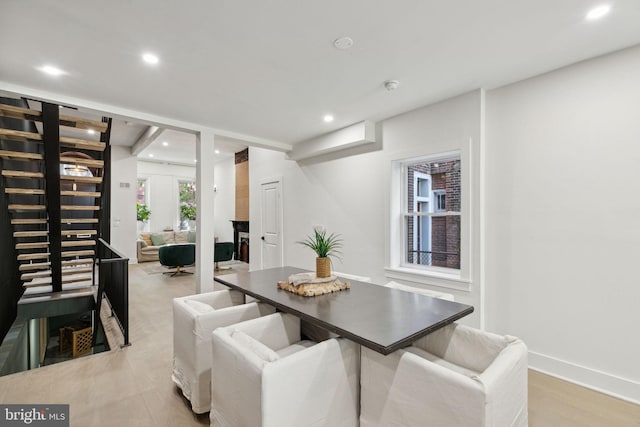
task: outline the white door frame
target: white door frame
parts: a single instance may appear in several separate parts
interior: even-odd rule
[[[262,237],[264,236],[263,223],[263,217],[264,213],[262,209],[263,207],[263,202],[262,198],[263,196],[262,189],[265,184],[277,183],[279,190],[279,199],[277,203],[277,208],[279,211],[279,224],[278,224],[280,232],[279,242],[281,266],[284,266],[284,220],[283,197],[283,176],[275,176],[277,177],[266,178],[259,181],[260,187],[260,269],[264,268],[264,255],[263,253],[264,249],[262,241]]]

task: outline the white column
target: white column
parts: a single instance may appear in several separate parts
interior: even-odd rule
[[[197,192],[196,197],[197,204],[196,263],[196,293],[209,292],[213,290],[214,258],[214,146],[215,134],[208,130],[202,130],[196,139],[196,156],[197,160],[196,175]]]

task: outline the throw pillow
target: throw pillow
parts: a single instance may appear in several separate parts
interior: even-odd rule
[[[216,310],[211,306],[207,304],[200,301],[188,299],[187,300],[186,298],[185,303],[199,313],[206,313],[211,312]]]
[[[253,352],[257,356],[261,359],[267,362],[273,362],[279,359],[278,354],[273,350],[261,342],[253,338],[245,333],[237,330],[233,332],[232,338],[242,345]]]
[[[193,231],[189,231],[187,241],[190,243],[196,243],[196,233]]]
[[[141,233],[140,236],[141,240],[142,240],[149,246],[153,245],[152,241],[151,240],[151,233]]]
[[[177,244],[184,243],[188,243],[188,232],[186,231],[179,231],[175,232],[175,243]]]
[[[151,236],[151,240],[154,246],[161,246],[166,244],[164,237],[162,234],[152,234]]]

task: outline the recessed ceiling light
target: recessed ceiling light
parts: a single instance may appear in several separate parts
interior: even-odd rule
[[[154,156],[154,155],[150,153],[149,155],[148,153],[148,157],[153,158]]]
[[[353,46],[354,42],[350,37],[345,37],[337,38],[333,43],[334,47],[340,50],[345,50],[350,48]]]
[[[45,65],[37,69],[49,75],[54,76],[58,76],[66,74],[66,72],[54,66],[50,65]]]
[[[144,53],[142,56],[142,58],[147,64],[154,65],[158,64],[159,60],[159,59],[155,54],[151,53]]]
[[[220,150],[217,149],[215,150],[214,151],[215,154],[220,154]]]
[[[166,147],[167,145],[168,147],[169,143],[165,141],[161,143],[163,144],[162,145]]]
[[[588,20],[596,20],[603,17],[609,13],[611,9],[611,5],[601,5],[592,9],[587,13],[586,18]]]
[[[96,133],[95,130],[91,129],[88,129],[87,132],[88,134],[93,135]]]
[[[328,114],[323,117],[324,122],[331,123],[334,119],[333,115],[329,114]]]
[[[197,159],[194,159],[194,162],[197,162]]]

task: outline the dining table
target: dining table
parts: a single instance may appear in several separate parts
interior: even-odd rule
[[[342,291],[313,296],[302,296],[277,287],[278,281],[286,281],[290,276],[309,271],[295,267],[285,266],[280,267],[221,275],[213,277],[216,282],[263,302],[273,306],[280,311],[292,314],[313,325],[327,330],[385,355],[407,346],[416,340],[472,313],[473,306],[428,296],[422,294],[389,288],[371,283],[337,277],[342,281],[349,283],[349,288]]]

